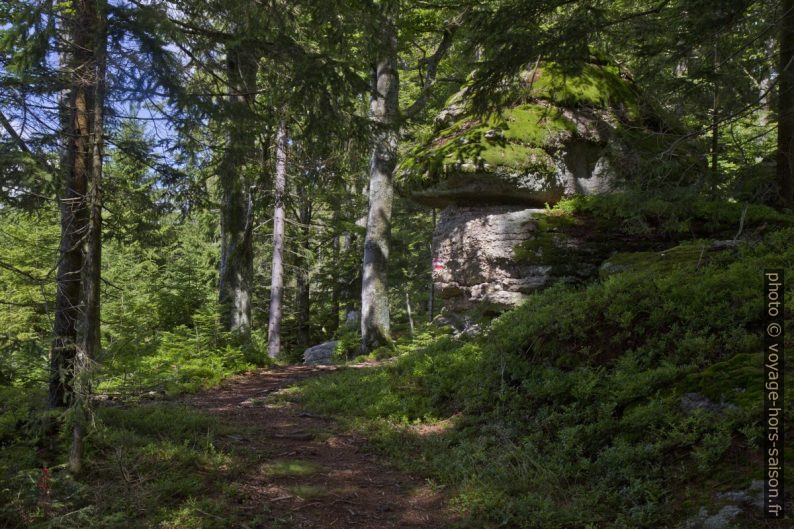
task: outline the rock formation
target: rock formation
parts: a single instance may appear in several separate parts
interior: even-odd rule
[[[333,364],[333,355],[338,342],[332,340],[308,348],[303,352],[304,364],[311,365]]]
[[[465,90],[454,96],[437,120],[436,135],[432,141],[415,149],[401,164],[401,177],[415,189],[414,198],[423,204],[442,209],[433,239],[434,275],[437,290],[447,309],[457,313],[475,307],[498,311],[518,304],[530,293],[557,279],[574,280],[595,276],[604,257],[603,245],[558,229],[547,208],[567,196],[604,193],[618,188],[638,173],[651,178],[654,171],[671,170],[657,154],[666,145],[664,135],[647,123],[661,121],[643,118],[637,96],[630,82],[613,66],[589,64],[572,73],[555,64],[547,64],[517,77],[509,95],[514,102],[497,115],[479,117],[470,111]],[[673,145],[678,172],[683,159],[698,167],[699,161],[683,146]],[[643,167],[644,160],[654,160],[654,167]]]

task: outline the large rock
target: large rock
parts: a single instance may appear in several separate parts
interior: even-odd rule
[[[479,207],[464,207],[450,206],[441,211],[433,239],[434,270],[433,276],[439,296],[443,299],[446,307],[454,312],[465,310],[476,304],[483,304],[497,308],[505,308],[520,302],[529,292],[545,285],[550,280],[550,266],[520,266],[515,263],[514,250],[517,245],[530,239],[536,228],[536,218],[543,210],[507,206]]]
[[[594,276],[604,255],[595,244],[549,226],[548,210],[515,206],[453,206],[442,209],[433,237],[433,277],[437,290],[447,309],[453,312],[462,312],[475,307],[485,311],[500,311],[519,304],[531,293],[546,286],[555,280],[575,281]]]
[[[416,200],[436,208],[454,204],[519,204],[535,207],[556,203],[565,195],[607,192],[618,184],[609,159],[616,147],[609,142],[615,126],[614,117],[605,112],[563,111],[555,107],[539,104],[524,104],[505,111],[502,116],[479,124],[464,120],[461,124],[442,131],[433,144],[414,152],[413,158],[402,166],[405,172],[419,172],[436,183],[414,194]]]
[[[417,189],[412,196],[419,202],[442,210],[433,238],[434,281],[448,311],[459,312],[475,307],[498,311],[517,305],[533,292],[557,280],[578,280],[597,277],[599,264],[613,251],[626,251],[619,240],[610,240],[591,231],[557,229],[546,208],[567,196],[607,193],[620,188],[634,174],[648,174],[640,163],[654,158],[652,152],[669,148],[675,159],[689,161],[688,143],[662,145],[659,138],[668,138],[646,124],[653,121],[640,116],[638,96],[631,83],[614,67],[590,63],[573,72],[565,71],[557,64],[547,64],[518,76],[511,88],[515,103],[507,105],[498,115],[482,116],[470,110],[465,89],[453,97],[437,120],[435,138],[413,150],[400,164],[400,177]]]
[[[304,362],[306,364],[316,365],[325,364],[333,364],[333,354],[336,347],[337,341],[328,341],[323,343],[313,346],[305,350],[303,354]]]

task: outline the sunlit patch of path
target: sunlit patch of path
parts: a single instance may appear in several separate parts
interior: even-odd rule
[[[295,382],[339,369],[333,366],[292,366],[260,371],[232,378],[220,388],[189,398],[192,405],[216,416],[222,421],[245,433],[222,437],[222,448],[245,460],[245,470],[235,481],[243,510],[251,512],[251,528],[309,528],[362,527],[374,529],[399,528],[453,528],[455,517],[445,507],[442,495],[421,479],[393,469],[367,451],[363,439],[343,429],[331,419],[308,413],[292,401],[281,397]],[[368,363],[351,367],[366,368],[376,364]]]

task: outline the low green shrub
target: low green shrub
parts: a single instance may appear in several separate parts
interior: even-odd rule
[[[586,287],[559,285],[530,297],[526,304],[496,319],[485,335],[469,341],[441,338],[420,349],[403,346],[395,364],[363,371],[348,371],[303,383],[300,399],[313,410],[340,414],[356,427],[365,430],[376,447],[406,467],[456,488],[455,504],[471,515],[471,526],[512,526],[526,528],[651,528],[684,526],[702,507],[713,514],[722,505],[715,492],[746,490],[753,479],[761,478],[761,331],[763,268],[782,268],[794,278],[794,228],[770,233],[763,243],[723,252],[698,267],[688,260],[666,267],[633,267]],[[760,523],[760,513],[743,513],[736,521],[739,527]],[[702,405],[686,405],[693,393]],[[790,310],[786,322],[794,325]]]

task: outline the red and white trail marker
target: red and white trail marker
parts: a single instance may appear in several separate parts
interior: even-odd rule
[[[437,258],[432,260],[432,265],[433,271],[440,271],[445,269],[445,263],[443,259],[437,259]]]

